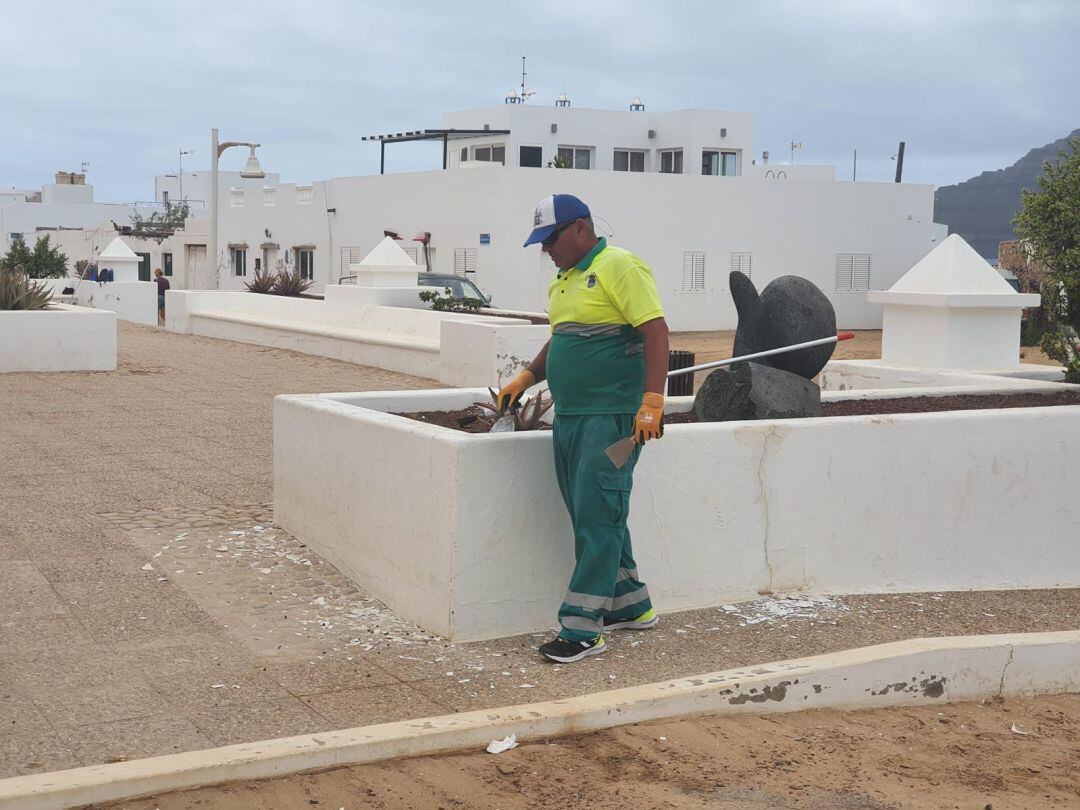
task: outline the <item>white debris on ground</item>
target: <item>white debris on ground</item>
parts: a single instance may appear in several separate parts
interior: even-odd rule
[[[788,595],[764,598],[748,602],[722,605],[719,610],[738,621],[739,626],[745,627],[765,623],[783,623],[792,620],[807,619],[826,624],[836,624],[835,620],[830,618],[830,614],[848,612],[852,609],[839,599],[831,597],[817,597]]]

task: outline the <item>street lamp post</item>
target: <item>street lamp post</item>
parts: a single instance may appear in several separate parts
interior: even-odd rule
[[[211,264],[210,276],[212,290],[220,287],[218,255],[218,162],[221,155],[226,149],[235,146],[246,146],[252,149],[244,168],[240,173],[241,178],[261,179],[265,177],[265,172],[262,171],[255,153],[260,144],[248,142],[236,142],[230,141],[218,143],[218,128],[213,128],[211,138],[210,216],[210,230],[207,261]]]

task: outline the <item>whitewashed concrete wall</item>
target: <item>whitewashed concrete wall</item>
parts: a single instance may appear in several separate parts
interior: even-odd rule
[[[314,184],[309,203],[297,204],[296,185],[279,185],[274,206],[264,206],[257,197],[240,208],[222,207],[221,246],[241,241],[255,249],[268,229],[284,251],[298,244],[315,245],[315,290],[342,276],[341,249],[348,246],[364,254],[382,240],[384,229],[398,232],[407,240],[423,230],[432,232],[433,271],[452,272],[454,248],[476,249],[476,281],[498,307],[542,312],[546,307],[546,290],[555,267],[536,248],[522,249],[536,201],[553,192],[576,193],[592,207],[601,230],[614,229],[612,242],[640,254],[653,268],[671,326],[677,330],[731,329],[737,322],[727,283],[732,251],[753,253],[752,279],[759,289],[779,275],[798,274],[816,283],[833,301],[839,328],[880,328],[882,307],[866,302],[866,294],[835,291],[836,253],[872,253],[871,289],[887,289],[945,236],[945,227],[933,223],[933,187],[890,183],[849,183],[815,179],[785,180],[519,168],[495,166],[483,168],[341,178]],[[706,255],[706,280],[704,292],[682,293],[683,251],[703,251]],[[242,289],[244,279],[222,274],[222,288]],[[480,244],[480,234],[489,234],[491,244]]]
[[[76,296],[81,306],[116,312],[118,319],[149,325],[158,325],[157,286],[155,282],[133,281],[135,282],[109,282],[101,284],[94,282],[86,282],[76,285]]]
[[[647,446],[636,473],[629,523],[641,571],[660,610],[688,609],[753,598],[761,591],[796,590],[823,594],[1080,586],[1080,504],[1073,495],[1080,486],[1075,443],[1063,437],[1080,436],[1080,407],[1065,407],[669,426],[663,440]],[[461,408],[488,395],[481,390],[277,397],[274,418],[275,520],[403,616],[460,641],[501,636],[551,627],[573,563],[571,528],[554,479],[550,433],[467,435],[383,413]],[[671,401],[672,409],[689,408],[689,398]]]
[[[102,371],[113,370],[117,367],[116,314],[112,312],[54,303],[48,310],[0,312],[0,372]]]

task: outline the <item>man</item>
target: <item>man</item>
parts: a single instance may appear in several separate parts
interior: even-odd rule
[[[158,320],[160,326],[165,323],[165,292],[170,289],[170,283],[168,279],[164,277],[163,272],[160,268],[156,268],[154,272],[157,287],[158,309]]]
[[[553,336],[527,368],[499,391],[498,404],[501,413],[512,407],[529,387],[547,378],[554,402],[554,455],[557,480],[574,529],[576,566],[559,613],[559,636],[538,649],[548,659],[565,664],[605,651],[604,630],[650,628],[658,621],[643,582],[639,581],[626,522],[634,467],[643,443],[661,435],[668,352],[668,329],[651,269],[638,257],[596,236],[588,206],[572,195],[556,194],[541,201],[534,212],[534,228],[524,246],[539,243],[559,270],[550,285],[548,313]],[[638,445],[624,467],[616,470],[603,449],[632,434]]]

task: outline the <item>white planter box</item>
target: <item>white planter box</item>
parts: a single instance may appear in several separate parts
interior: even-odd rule
[[[83,371],[116,370],[117,364],[116,313],[62,304],[53,304],[49,309],[40,311],[0,311],[0,372]]]
[[[647,447],[637,467],[629,522],[639,567],[659,610],[696,608],[756,597],[760,592],[797,590],[820,594],[1079,586],[1080,582],[1080,466],[1080,406],[774,421],[671,425],[663,439]],[[485,639],[552,627],[573,564],[571,528],[554,479],[550,433],[471,435],[421,423],[387,413],[459,409],[488,395],[478,390],[277,396],[274,415],[275,520],[400,614],[441,635],[458,640]],[[671,400],[672,409],[688,409],[688,398]]]

